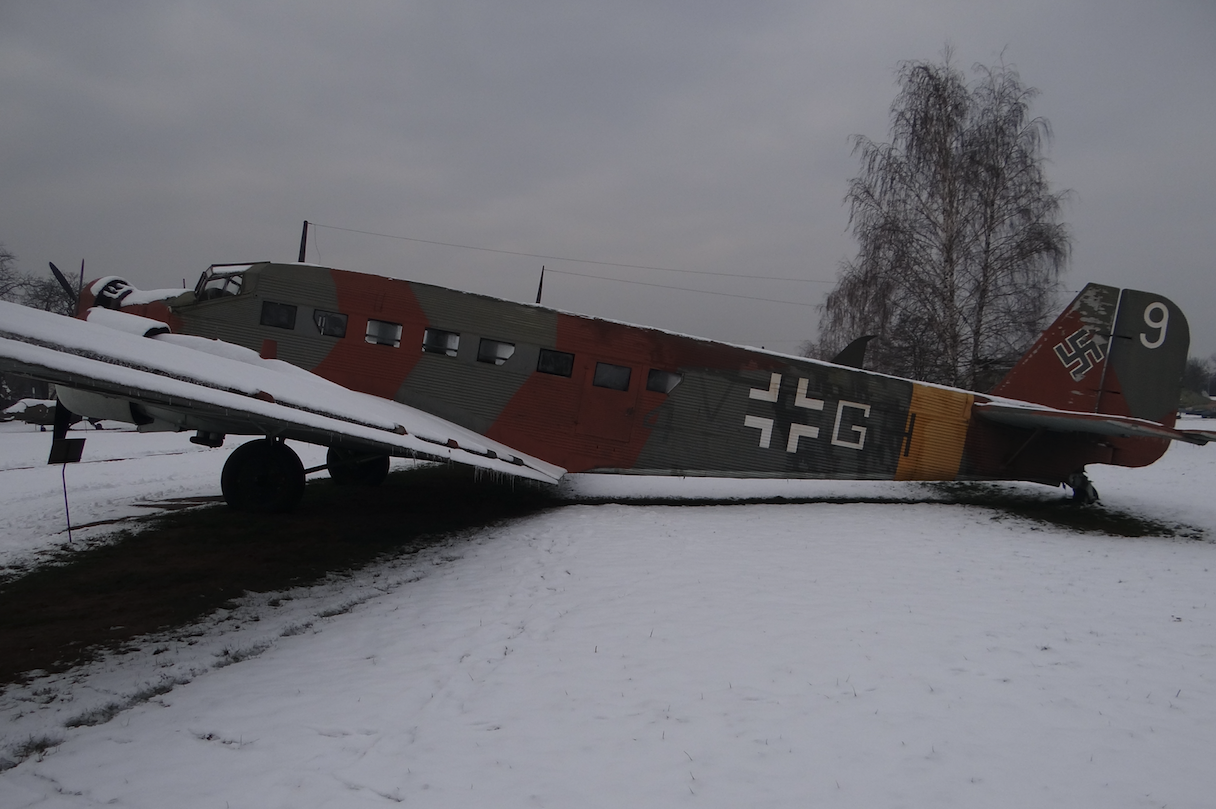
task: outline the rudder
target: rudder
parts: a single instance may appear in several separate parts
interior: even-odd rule
[[[1181,310],[1171,300],[1156,294],[1095,284],[1088,284],[991,393],[1067,410],[1129,416],[1173,426],[1189,345],[1189,326]]]
[[[1135,290],[1122,290],[1098,412],[1130,416],[1172,426],[1176,419],[1181,387],[1189,350],[1189,326],[1185,316],[1176,304],[1161,295]]]

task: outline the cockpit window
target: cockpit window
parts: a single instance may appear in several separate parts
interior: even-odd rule
[[[252,265],[213,265],[202,274],[195,289],[196,298],[201,301],[236,295],[240,294],[242,288],[243,274]]]

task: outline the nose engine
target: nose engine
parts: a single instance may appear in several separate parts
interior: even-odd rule
[[[120,277],[112,276],[93,283],[89,288],[94,291],[95,300],[93,305],[109,309],[117,310],[121,308],[124,300],[134,291],[134,287],[127,281]]]

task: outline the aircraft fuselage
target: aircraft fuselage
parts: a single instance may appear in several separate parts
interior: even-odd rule
[[[413,282],[307,265],[256,264],[241,272],[238,286],[201,279],[198,290],[139,312],[168,320],[176,331],[228,341],[286,361],[347,387],[414,406],[574,472],[909,480],[1024,479],[1058,483],[1087,463],[1112,462],[1113,444],[1088,435],[1037,437],[1030,431],[973,419],[972,406],[981,395],[807,359],[726,344]]]

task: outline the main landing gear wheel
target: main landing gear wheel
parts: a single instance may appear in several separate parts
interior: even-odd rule
[[[327,453],[327,466],[332,480],[339,485],[354,485],[370,487],[381,485],[388,475],[390,462],[389,456],[363,453],[345,449],[330,447]]]
[[[1089,505],[1099,501],[1099,495],[1092,483],[1084,473],[1075,473],[1069,476],[1067,483],[1073,490],[1073,502],[1079,505]]]
[[[241,511],[264,513],[285,513],[294,509],[302,497],[305,484],[305,472],[298,455],[283,443],[269,438],[248,442],[234,450],[223,467],[221,478],[221,488],[226,501],[231,508]]]

